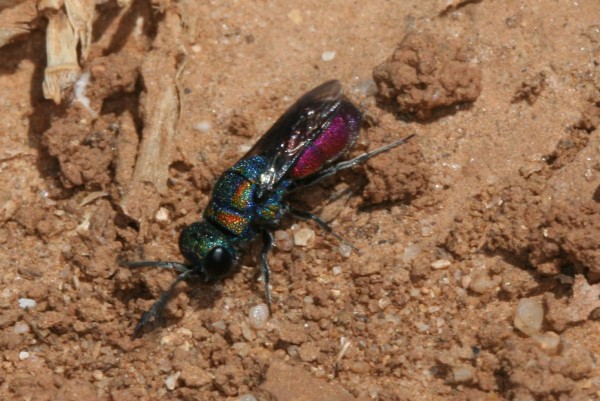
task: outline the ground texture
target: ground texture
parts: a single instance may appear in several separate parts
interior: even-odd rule
[[[0,49],[0,399],[6,400],[279,400],[584,400],[600,398],[600,313],[600,46],[600,2],[590,0],[488,1],[308,1],[155,2],[136,0],[124,8],[112,0],[96,6],[91,45],[81,65],[89,80],[82,95],[66,91],[61,105],[44,99],[42,89],[46,59],[45,16],[33,18],[32,30]],[[411,142],[297,196],[294,204],[321,216],[361,251],[350,251],[310,222],[284,220],[277,235],[277,247],[271,255],[273,314],[264,325],[250,319],[251,308],[264,302],[263,287],[256,269],[260,244],[248,247],[234,276],[212,285],[196,279],[180,285],[164,319],[137,339],[130,338],[137,320],[174,278],[173,272],[119,267],[118,259],[182,260],[177,247],[178,232],[200,216],[216,179],[243,154],[300,94],[332,77],[341,80],[347,94],[366,114],[361,136],[351,156],[415,133]],[[1,11],[29,20],[36,7],[27,2]]]

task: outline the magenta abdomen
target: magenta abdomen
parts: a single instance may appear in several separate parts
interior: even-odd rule
[[[358,134],[360,117],[348,112],[345,116],[343,112],[333,118],[329,126],[302,154],[296,162],[290,173],[290,177],[294,179],[300,179],[309,176],[323,168],[324,165],[333,161],[340,157],[346,150],[352,146]]]

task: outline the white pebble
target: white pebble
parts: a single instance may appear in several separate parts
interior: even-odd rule
[[[169,220],[169,213],[168,209],[162,207],[156,212],[155,216],[155,220],[158,222],[168,222]]]
[[[408,243],[404,250],[403,257],[402,255],[402,260],[405,264],[415,259],[419,254],[421,250],[421,249],[420,245],[410,242],[412,243]]]
[[[295,245],[300,246],[307,246],[309,242],[313,240],[315,237],[315,231],[309,228],[302,228],[294,232],[293,236]]]
[[[27,298],[20,298],[18,301],[19,307],[22,309],[30,309],[36,307],[37,303],[35,300]]]
[[[193,127],[196,130],[200,132],[205,133],[210,131],[212,127],[212,124],[208,121],[201,121],[199,122],[194,124]]]
[[[342,256],[346,258],[347,258],[351,255],[352,251],[352,247],[345,243],[341,243],[339,247],[339,251]]]
[[[368,78],[370,79],[364,79],[356,83],[353,88],[354,90],[355,91],[365,96],[372,96],[376,94],[378,89],[376,84],[373,79]]]
[[[519,300],[514,319],[514,326],[526,335],[531,336],[538,334],[542,326],[544,315],[543,305],[536,299],[532,298],[526,298]]]
[[[252,327],[256,329],[260,329],[264,327],[269,317],[269,310],[266,304],[262,303],[252,307],[249,312],[249,320]]]
[[[338,265],[332,267],[332,274],[335,276],[340,275],[342,272],[342,267]]]
[[[102,371],[98,370],[94,370],[92,373],[92,377],[97,381],[99,381],[103,379],[104,377],[104,375]]]
[[[165,379],[165,384],[167,388],[167,389],[171,391],[175,389],[177,382],[177,381],[181,374],[181,372],[179,371],[169,376]]]
[[[431,266],[434,270],[437,270],[444,269],[451,265],[451,262],[448,260],[444,259],[440,259],[432,263]]]
[[[19,359],[22,360],[28,359],[30,356],[29,352],[25,351],[21,351],[20,353],[19,351]]]
[[[321,57],[323,61],[332,61],[335,57],[336,56],[336,52],[334,51],[326,51],[322,53]]]
[[[454,382],[467,382],[472,380],[474,376],[474,371],[472,367],[468,366],[462,366],[460,367],[455,367],[453,370],[453,376]]]
[[[14,326],[14,332],[17,334],[21,334],[28,333],[30,330],[30,328],[28,324],[24,322],[16,322]]]
[[[240,396],[239,397],[239,401],[258,401],[258,400],[254,395],[250,394],[245,394]]]

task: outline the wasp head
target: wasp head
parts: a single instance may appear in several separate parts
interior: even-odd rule
[[[192,264],[194,268],[205,275],[207,281],[220,278],[228,274],[235,264],[236,258],[236,253],[231,244],[227,236],[220,230],[210,223],[205,221],[199,221],[188,226],[180,233],[179,244],[180,250],[183,256]]]

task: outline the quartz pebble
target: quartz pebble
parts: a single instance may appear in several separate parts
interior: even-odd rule
[[[14,326],[14,332],[17,334],[21,334],[28,333],[30,330],[30,328],[28,324],[24,322],[16,322]]]
[[[403,263],[407,263],[415,259],[419,254],[421,250],[421,248],[419,244],[413,243],[408,243],[404,250],[402,258]]]
[[[294,244],[297,246],[307,246],[310,241],[312,241],[315,237],[315,231],[309,228],[302,228],[294,232],[293,236],[294,240]]]
[[[458,366],[460,367],[455,367],[452,372],[454,382],[460,383],[461,382],[468,382],[472,380],[474,376],[474,371],[472,367],[468,366]]]
[[[476,293],[480,294],[484,294],[492,290],[498,285],[497,281],[489,277],[487,273],[483,272],[479,272],[481,273],[476,274],[472,277],[472,281],[470,281],[469,285],[469,289]]]
[[[178,380],[181,374],[181,372],[179,371],[169,376],[165,379],[165,384],[167,388],[167,389],[171,391],[175,389]]]
[[[331,61],[335,58],[336,54],[336,52],[334,51],[326,51],[324,52],[323,52],[321,57],[323,61]]]
[[[30,353],[26,351],[23,351],[19,352],[19,360],[24,360],[29,358],[30,357]]]
[[[203,133],[209,132],[212,128],[212,124],[208,121],[201,121],[194,124],[193,127],[196,130]]]
[[[35,307],[36,305],[37,307],[37,303],[35,300],[27,298],[20,298],[18,301],[19,307],[22,309],[30,309]]]
[[[519,330],[528,336],[532,336],[539,333],[543,322],[544,314],[543,305],[537,299],[531,298],[523,298],[518,302],[514,320],[514,326]]]
[[[262,303],[252,307],[249,312],[249,320],[252,327],[256,329],[260,329],[264,327],[269,317],[269,310],[266,304]]]
[[[258,401],[258,400],[254,395],[250,394],[244,394],[240,396],[239,396],[238,400],[241,401]]]
[[[168,209],[162,207],[156,212],[155,216],[155,220],[158,222],[168,222],[169,220],[169,213]]]
[[[341,245],[340,243],[339,250],[340,254],[344,257],[347,258],[351,255],[352,251],[352,249],[348,244],[342,243]]]
[[[434,270],[437,270],[444,269],[450,266],[451,264],[452,263],[448,260],[444,259],[440,259],[432,263],[431,266]]]
[[[543,350],[547,353],[552,355],[557,353],[561,340],[560,336],[556,333],[550,331],[545,333],[534,335],[532,338],[540,347]]]

